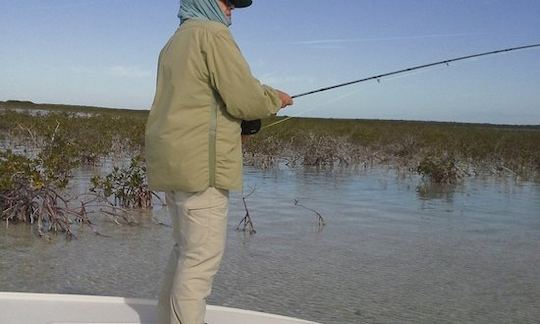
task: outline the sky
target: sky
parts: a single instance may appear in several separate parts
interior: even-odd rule
[[[465,55],[540,42],[540,0],[254,0],[252,7],[234,10],[231,30],[254,75],[263,82],[292,95],[319,88],[418,65]],[[150,109],[154,95],[158,53],[179,24],[177,16],[179,0],[0,0],[0,100],[30,100],[37,103],[53,103],[136,109]],[[540,124],[540,48],[480,58],[359,84],[296,99],[295,105],[282,111],[282,115],[310,117],[441,121],[507,124]]]

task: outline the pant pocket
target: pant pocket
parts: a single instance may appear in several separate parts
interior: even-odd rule
[[[209,224],[211,208],[202,208],[192,209],[184,208],[183,213],[184,214],[181,220],[180,228],[182,240],[181,245],[190,249],[191,249],[203,244],[207,241],[209,232]]]

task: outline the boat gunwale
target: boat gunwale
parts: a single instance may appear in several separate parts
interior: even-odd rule
[[[77,302],[108,303],[123,304],[157,306],[157,301],[149,299],[130,298],[110,296],[88,295],[66,294],[27,293],[21,292],[0,292],[0,302],[3,300],[23,300],[28,301],[28,300],[49,302],[52,301]],[[211,311],[223,312],[259,316],[263,316],[270,319],[279,319],[293,321],[306,324],[318,324],[318,323],[287,316],[243,309],[212,305],[207,305],[207,309]]]

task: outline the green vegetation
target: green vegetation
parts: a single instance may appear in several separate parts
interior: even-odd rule
[[[427,156],[420,162],[417,168],[417,172],[426,177],[427,177],[436,183],[446,183],[451,184],[455,183],[462,177],[462,173],[459,172],[460,170],[457,165],[456,161],[453,157],[445,156],[441,157],[437,157]]]
[[[152,193],[149,189],[146,180],[146,169],[140,157],[132,159],[130,165],[124,168],[114,167],[112,172],[105,177],[95,176],[91,179],[91,184],[90,191],[94,192],[98,192],[106,198],[114,197],[114,206],[118,206],[126,208],[148,208],[152,206]]]
[[[131,223],[123,209],[114,208],[107,209],[109,202],[96,195],[90,201],[78,202],[81,207],[73,208],[74,203],[63,195],[72,176],[72,171],[83,164],[98,164],[113,156],[127,157],[140,154],[144,138],[144,127],[147,114],[120,110],[112,110],[84,107],[75,107],[55,105],[38,105],[27,102],[0,103],[0,132],[4,149],[0,150],[0,218],[8,223],[32,223],[40,236],[46,236],[47,231],[66,233],[67,237],[73,237],[72,224],[77,223],[93,226],[88,217],[87,207],[92,203],[98,202],[106,207],[100,211],[115,220],[120,217]],[[145,177],[143,169],[137,169],[139,180],[132,176],[130,185],[139,182],[138,190],[144,186]],[[147,197],[145,201],[143,193],[136,191],[139,200],[129,207],[150,207]],[[122,207],[131,202],[126,195],[122,201]],[[110,181],[116,179],[116,174],[105,177]]]
[[[29,151],[39,149],[44,146],[44,142],[54,130],[59,130],[63,137],[67,138],[67,143],[77,156],[81,163],[90,164],[96,164],[100,159],[114,154],[123,155],[137,155],[142,149],[144,142],[144,127],[146,122],[147,112],[71,106],[55,105],[18,104],[13,102],[5,103],[0,103],[0,133],[14,145],[22,145]]]
[[[540,126],[518,126],[402,121],[322,119],[306,118],[295,118],[264,129],[246,144],[245,157],[249,163],[266,167],[281,162],[291,165],[315,166],[319,167],[358,166],[368,167],[384,165],[417,172],[435,182],[453,182],[466,175],[486,174],[490,175],[511,174],[526,179],[537,179],[540,169]],[[274,124],[275,120],[266,121],[266,125]],[[448,174],[441,177],[441,172]]]
[[[80,209],[70,208],[68,200],[63,197],[59,190],[65,188],[71,176],[71,171],[77,164],[72,156],[70,156],[69,146],[59,134],[54,133],[50,140],[36,158],[29,158],[19,154],[15,154],[9,150],[0,152],[0,218],[8,223],[23,223],[34,224],[40,236],[44,236],[46,232],[65,232],[68,237],[74,236],[70,225],[75,222],[91,225],[83,203]]]
[[[540,126],[520,126],[432,122],[296,118],[265,128],[285,117],[278,117],[263,121],[263,130],[244,144],[245,163],[265,168],[283,163],[291,167],[300,166],[313,166],[326,168],[355,166],[370,167],[383,165],[416,172],[435,182],[454,182],[467,175],[486,174],[490,175],[509,174],[528,179],[537,179],[540,169]],[[42,148],[54,130],[66,139],[66,152],[77,157],[80,163],[95,164],[112,155],[134,157],[143,153],[144,129],[148,111],[42,104],[16,101],[0,102],[0,134],[10,146],[22,145],[30,152]]]
[[[87,216],[89,204],[98,201],[105,204],[112,212],[102,208],[98,211],[118,222],[119,217],[131,224],[126,208],[151,208],[153,193],[148,189],[144,159],[144,129],[148,111],[136,111],[90,107],[40,104],[18,101],[0,102],[0,218],[8,223],[30,223],[35,225],[39,234],[44,236],[46,232],[65,232],[69,237],[73,235],[70,223],[92,224]],[[540,126],[517,126],[401,121],[295,118],[279,123],[285,117],[276,117],[263,121],[263,130],[244,143],[244,163],[264,168],[277,166],[330,168],[343,167],[365,168],[385,166],[421,175],[427,183],[442,184],[453,184],[468,176],[483,175],[509,175],[523,179],[538,181],[540,172]],[[69,200],[63,196],[74,169],[82,165],[98,165],[115,161],[125,161],[113,168],[110,174],[92,179],[88,194],[95,199],[80,203],[78,208],[72,208]]]

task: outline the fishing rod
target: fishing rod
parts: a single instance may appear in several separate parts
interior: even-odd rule
[[[504,53],[513,51],[540,47],[540,43],[534,44],[496,50],[458,57],[435,62],[416,66],[395,71],[372,76],[357,80],[347,82],[314,90],[298,94],[291,96],[293,99],[342,87],[372,80],[380,81],[382,78],[435,66],[444,64],[449,65],[449,63],[459,61],[495,54]],[[244,121],[242,124],[242,135],[251,135],[257,133],[261,128],[261,121],[259,119],[254,121]],[[297,116],[290,116],[265,126],[261,129],[264,129],[271,127],[295,117]]]
[[[373,80],[380,81],[381,78],[413,71],[444,64],[449,65],[449,63],[459,61],[495,54],[509,52],[519,50],[528,49],[536,47],[540,47],[540,43],[536,44],[533,44],[515,47],[496,50],[458,57],[435,62],[411,67],[395,71],[372,76],[331,86],[326,87],[298,94],[291,96],[292,99],[297,98],[334,89],[350,85]],[[242,121],[242,135],[252,135],[257,133],[261,128],[261,120],[255,120],[251,121]],[[286,121],[297,116],[290,116],[265,126],[261,129],[265,129]]]
[[[291,96],[293,99],[296,98],[305,96],[346,86],[371,80],[375,80],[379,81],[381,78],[393,75],[399,74],[430,67],[444,64],[448,65],[449,63],[484,56],[507,52],[526,49],[537,47],[540,47],[540,43],[534,44],[521,46],[480,53],[459,57],[417,66],[412,67],[369,77],[353,81],[343,83],[310,91]]]

